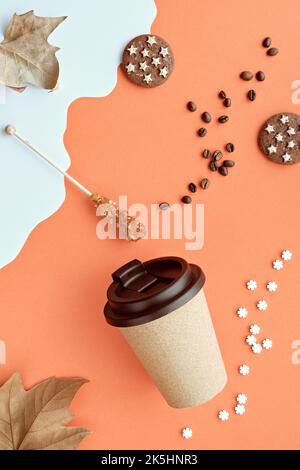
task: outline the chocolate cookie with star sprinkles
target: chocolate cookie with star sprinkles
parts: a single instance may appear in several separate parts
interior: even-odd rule
[[[122,60],[122,67],[127,77],[134,83],[140,86],[151,88],[163,84],[169,77],[173,71],[174,63],[174,57],[170,46],[165,40],[158,36],[154,35],[140,35],[131,40],[124,49]]]
[[[258,139],[259,146],[263,153],[271,160],[276,163],[288,165],[300,162],[300,116],[296,114],[285,112],[287,113],[276,114],[269,118],[261,128]]]

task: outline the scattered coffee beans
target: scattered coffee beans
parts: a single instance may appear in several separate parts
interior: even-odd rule
[[[221,165],[218,169],[219,173],[223,176],[227,176],[228,175],[228,171],[227,167],[226,167],[222,165],[222,167]]]
[[[279,52],[280,51],[276,48],[274,47],[267,50],[267,55],[270,56],[274,56],[278,54]]]
[[[263,47],[268,48],[271,46],[272,40],[270,37],[266,37],[266,39],[265,37],[262,43]]]
[[[216,150],[213,154],[213,159],[214,161],[218,161],[222,159],[223,155],[221,151],[220,150]]]
[[[214,172],[217,171],[218,167],[216,162],[213,160],[209,163],[209,169]]]
[[[223,123],[222,124],[227,122],[229,120],[229,116],[225,115],[223,115],[218,118],[219,123]]]
[[[192,112],[195,112],[197,110],[197,106],[195,102],[191,101],[190,100],[187,104],[187,109]]]
[[[223,163],[223,167],[231,167],[235,166],[235,162],[232,160],[224,160]]]
[[[256,94],[255,90],[252,89],[248,91],[247,96],[250,101],[254,101],[256,98]]]
[[[203,178],[200,182],[200,187],[203,189],[208,189],[208,188],[210,184],[210,182],[207,178]]]
[[[221,90],[218,95],[221,100],[222,98],[222,100],[226,99],[226,95],[225,91]]]
[[[206,129],[202,127],[202,129],[201,127],[198,131],[198,135],[201,137],[203,137],[207,134],[207,130]]]
[[[192,200],[190,196],[183,196],[181,200],[184,204],[189,204],[193,201]]]
[[[195,184],[191,182],[190,184],[189,182],[188,189],[193,193],[195,193],[197,190],[197,188]]]
[[[211,113],[205,112],[203,113],[202,113],[201,117],[204,122],[206,123],[210,123],[212,119],[211,115],[209,114]]]
[[[241,71],[240,77],[242,80],[247,81],[251,80],[253,77],[253,73],[249,71],[243,71],[242,73]]]
[[[227,143],[225,147],[227,152],[231,153],[234,152],[235,146],[234,148],[234,144],[230,143]]]
[[[165,202],[161,202],[159,205],[159,209],[163,211],[167,210],[169,207],[169,203]]]
[[[225,107],[231,107],[231,100],[230,98],[226,98],[223,103]]]
[[[264,81],[265,79],[265,75],[263,71],[259,71],[256,73],[256,77],[257,81]]]
[[[211,157],[211,153],[209,149],[205,149],[202,154],[202,156],[206,159],[210,158]]]

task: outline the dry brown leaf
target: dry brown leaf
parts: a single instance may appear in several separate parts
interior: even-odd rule
[[[80,378],[71,378],[59,379],[51,377],[38,384],[29,390],[25,392],[20,373],[15,373],[0,389],[0,450],[74,450],[83,438],[90,434],[89,430],[79,427],[69,427],[65,425],[71,421],[72,417],[69,407],[77,391],[87,380]]]
[[[28,85],[50,90],[55,88],[58,80],[59,72],[59,64],[55,53],[60,49],[49,44],[47,40],[49,36],[67,17],[60,17],[55,18],[47,17],[37,17],[32,10],[22,15],[14,14],[5,33],[4,39],[0,45],[0,83],[15,89],[22,89]]]

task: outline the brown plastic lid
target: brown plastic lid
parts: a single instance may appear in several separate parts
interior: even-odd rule
[[[180,257],[162,257],[143,263],[134,259],[112,274],[113,282],[108,289],[107,294],[108,301],[104,309],[104,314],[108,323],[117,327],[129,327],[144,324],[157,319],[175,310],[185,304],[199,292],[205,283],[205,275],[198,265],[190,264]]]

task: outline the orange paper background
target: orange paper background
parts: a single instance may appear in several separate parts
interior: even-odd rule
[[[91,380],[79,393],[74,402],[75,423],[90,428],[93,434],[82,442],[80,449],[208,449],[299,448],[300,366],[292,364],[292,342],[300,337],[299,312],[300,290],[299,235],[300,231],[299,188],[300,165],[285,167],[273,164],[261,155],[256,143],[258,128],[271,114],[287,111],[299,113],[300,107],[291,103],[292,81],[299,79],[300,47],[299,17],[300,7],[298,0],[249,0],[241,1],[157,0],[158,14],[151,31],[164,37],[171,43],[176,59],[175,72],[164,86],[148,90],[132,85],[119,69],[117,88],[105,99],[78,99],[70,108],[65,143],[72,158],[71,173],[86,185],[114,198],[127,193],[130,202],[154,203],[164,200],[175,203],[186,191],[186,185],[208,175],[205,161],[199,156],[203,147],[222,148],[227,141],[234,141],[236,166],[227,178],[211,173],[212,186],[208,191],[198,191],[193,200],[205,203],[205,246],[200,252],[185,251],[183,241],[141,241],[137,243],[97,240],[95,232],[97,219],[83,196],[67,184],[67,198],[62,208],[33,232],[18,258],[0,272],[0,338],[7,344],[7,364],[0,366],[0,378],[2,382],[15,370],[22,372],[27,387],[51,375],[62,376],[79,375]],[[207,275],[206,292],[229,377],[228,385],[220,395],[207,404],[191,410],[175,410],[168,407],[117,330],[107,325],[102,315],[106,291],[113,270],[135,257],[144,260],[165,255],[178,255],[200,265]],[[233,102],[229,123],[223,126],[211,122],[206,139],[197,138],[196,131],[200,124],[199,113],[208,110],[216,117],[225,110],[216,95],[220,89],[226,90]],[[249,324],[256,322],[262,327],[262,337],[272,337],[274,349],[259,356],[253,355],[243,341]],[[221,423],[217,418],[218,409],[233,409],[235,395],[240,392],[248,394],[247,412],[242,418],[232,414],[229,423]],[[279,272],[272,270],[271,263],[285,247],[292,250],[295,258]],[[246,83],[237,78],[243,69],[266,71],[266,81]],[[273,58],[267,57],[260,43],[269,34],[281,53]],[[249,377],[241,377],[236,370],[243,361],[252,366]],[[247,306],[250,312],[247,320],[237,319],[235,309],[242,305]],[[256,279],[261,287],[253,293],[246,290],[244,283],[250,278]],[[183,440],[179,432],[185,425],[194,429],[191,441]],[[270,303],[267,312],[258,312],[254,304],[262,297]],[[268,293],[264,285],[270,280],[276,280],[280,286],[276,293]],[[250,86],[257,90],[257,100],[252,104],[244,97]],[[186,112],[185,104],[190,98],[198,102],[198,112]]]

